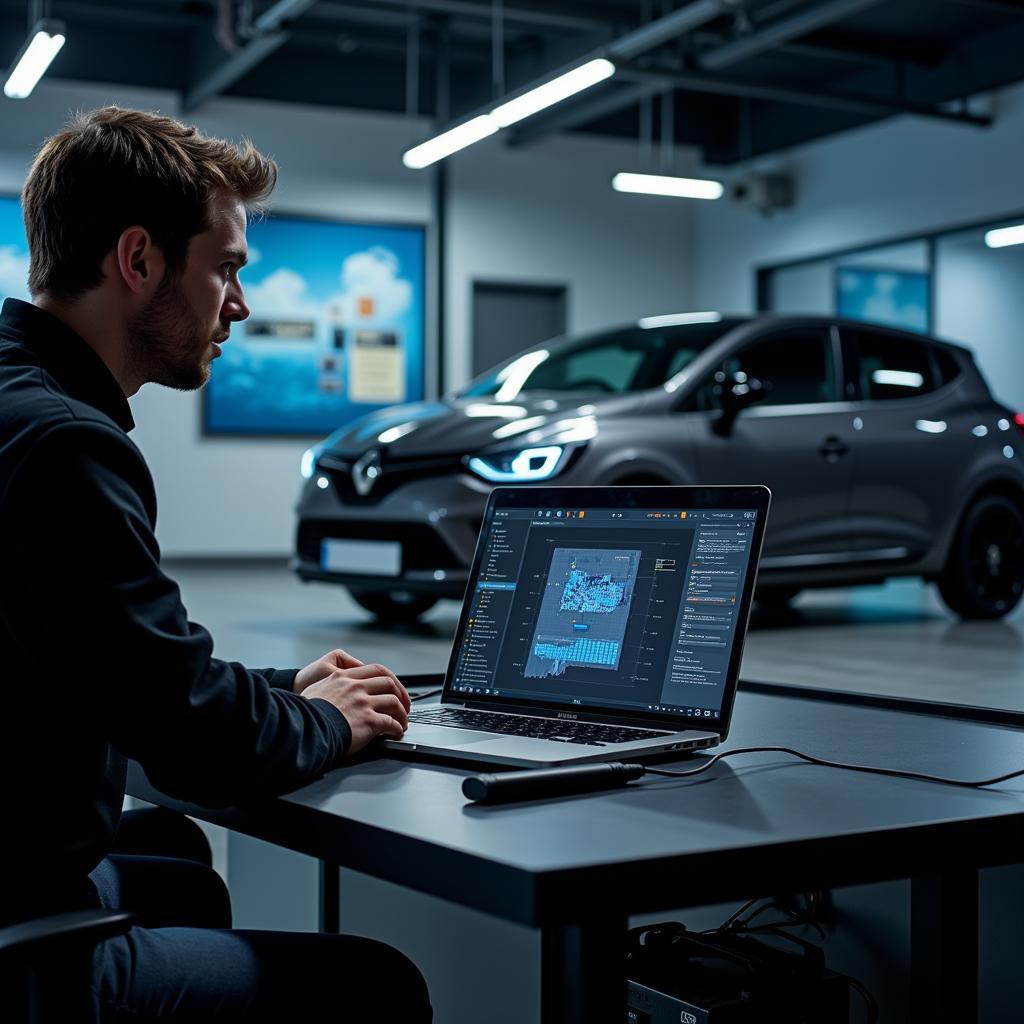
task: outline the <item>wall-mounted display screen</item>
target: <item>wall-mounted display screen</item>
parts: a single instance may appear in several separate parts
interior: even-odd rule
[[[928,273],[895,269],[880,269],[858,266],[841,266],[836,269],[836,313],[840,316],[921,332],[929,332],[930,277]]]
[[[29,266],[29,253],[19,200],[15,197],[0,197],[0,298],[12,297],[27,301],[29,297],[27,281]]]
[[[373,225],[274,216],[251,223],[248,229],[249,263],[241,277],[251,314],[248,320],[235,326],[204,392],[204,430],[209,434],[325,435],[359,415],[390,405],[424,398],[424,342],[425,234],[423,226]]]

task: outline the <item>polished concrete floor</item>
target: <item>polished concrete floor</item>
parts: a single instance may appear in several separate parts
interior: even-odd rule
[[[1024,604],[1004,622],[961,623],[945,610],[932,588],[908,579],[877,587],[809,592],[798,597],[792,609],[781,615],[755,615],[745,653],[742,676],[747,679],[907,697],[1024,711]],[[362,659],[384,661],[398,673],[444,672],[459,612],[456,602],[442,601],[415,627],[388,627],[376,622],[338,587],[324,584],[301,584],[282,562],[169,562],[165,568],[180,584],[191,617],[212,630],[218,656],[255,666],[299,666],[335,647],[343,647]]]

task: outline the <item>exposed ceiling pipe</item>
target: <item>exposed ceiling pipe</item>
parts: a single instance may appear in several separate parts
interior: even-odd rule
[[[905,114],[986,128],[992,124],[992,116],[962,111],[954,111],[931,105],[872,97],[864,95],[817,90],[808,90],[759,82],[729,80],[697,72],[681,72],[674,69],[659,69],[655,67],[625,67],[620,69],[620,77],[625,80],[712,94],[736,96],[831,109],[870,116],[885,117]]]
[[[715,70],[730,66],[770,50],[781,44],[811,33],[837,21],[850,17],[879,4],[883,0],[826,0],[813,4],[798,13],[763,26],[746,35],[700,55],[697,61],[701,68]]]
[[[317,0],[279,0],[274,5],[258,17],[253,24],[254,36],[245,45],[204,75],[187,90],[182,99],[183,112],[192,112],[204,102],[228,88],[282,46],[289,39],[289,33],[281,28],[286,22],[299,18],[315,4]]]

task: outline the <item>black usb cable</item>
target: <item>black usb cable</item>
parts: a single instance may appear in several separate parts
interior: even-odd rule
[[[465,778],[462,788],[464,795],[474,802],[492,804],[541,799],[621,787],[646,775],[673,778],[689,778],[702,774],[724,759],[747,753],[785,753],[813,765],[924,781],[966,788],[984,788],[1024,775],[1024,768],[983,780],[961,780],[906,770],[835,761],[810,755],[787,746],[756,746],[735,748],[717,753],[695,768],[684,770],[670,770],[633,763],[611,762],[480,775]]]

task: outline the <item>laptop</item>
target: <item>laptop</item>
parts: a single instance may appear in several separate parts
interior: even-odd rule
[[[764,486],[681,487],[496,487],[487,503],[440,702],[430,707],[413,707],[406,736],[383,744],[394,752],[495,765],[535,767],[636,759],[717,746],[728,731],[770,499]]]

